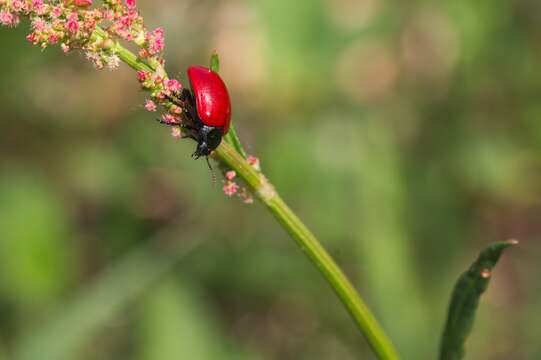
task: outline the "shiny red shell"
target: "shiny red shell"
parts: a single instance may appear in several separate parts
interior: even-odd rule
[[[224,136],[229,130],[231,115],[231,107],[230,98],[226,87],[223,81],[218,74],[205,67],[199,66],[188,67],[187,73],[190,81],[196,104],[198,114],[203,124],[216,127],[223,127]]]

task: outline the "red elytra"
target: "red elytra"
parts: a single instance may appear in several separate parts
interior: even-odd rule
[[[187,71],[191,86],[194,96],[198,115],[204,125],[222,128],[223,136],[227,133],[229,129],[231,117],[231,107],[230,98],[226,87],[223,81],[218,74],[205,67],[199,66],[191,66]]]

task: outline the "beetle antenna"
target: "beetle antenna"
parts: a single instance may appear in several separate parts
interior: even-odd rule
[[[212,182],[213,186],[216,186],[216,176],[213,168],[212,167],[210,162],[208,156],[205,156],[206,161],[208,166],[211,173]]]

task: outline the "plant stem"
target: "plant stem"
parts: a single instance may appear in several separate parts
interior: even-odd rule
[[[400,359],[391,342],[365,303],[359,295],[347,277],[322,246],[317,239],[280,197],[272,185],[261,172],[256,171],[245,159],[240,153],[224,140],[213,154],[215,158],[237,172],[237,173],[257,195],[259,199],[263,202],[278,221],[297,243],[310,260],[319,270],[338,296],[351,315],[379,359],[390,360]],[[153,71],[152,67],[117,42],[112,49],[120,59],[135,70]],[[97,27],[95,34],[105,39],[109,35],[102,29]]]
[[[324,276],[349,312],[374,351],[380,359],[399,359],[397,352],[370,310],[355,289],[347,277],[322,246],[317,239],[280,197],[272,185],[263,174],[257,171],[228,144],[223,142],[213,154],[217,159],[236,171],[255,192],[259,198],[267,207],[278,221],[292,237],[303,251]]]

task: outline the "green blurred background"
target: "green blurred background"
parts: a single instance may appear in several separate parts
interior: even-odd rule
[[[467,345],[467,359],[541,359],[540,215],[541,211],[541,5],[540,1],[458,0],[445,2],[384,0],[138,1],[148,26],[165,28],[168,70],[186,82],[185,69],[192,64],[206,64],[213,49],[221,54],[222,74],[231,91],[236,127],[249,152],[260,157],[266,174],[349,274],[406,359],[435,359],[452,285],[486,243],[516,237],[522,244],[505,254],[483,299],[473,334]],[[141,106],[145,98],[131,69],[95,71],[80,54],[63,55],[58,48],[41,51],[25,41],[27,23],[16,29],[1,29],[0,186],[0,359],[34,360],[89,359],[373,359],[371,351],[326,283],[260,204],[248,205],[222,195],[219,182],[214,188],[205,162],[191,160],[192,141],[176,141]]]

